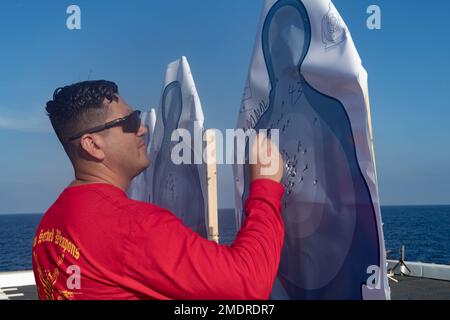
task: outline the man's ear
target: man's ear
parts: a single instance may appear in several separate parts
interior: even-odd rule
[[[105,156],[104,147],[105,145],[103,139],[101,135],[93,134],[84,134],[80,139],[80,147],[88,154],[97,160],[100,161],[104,160]]]

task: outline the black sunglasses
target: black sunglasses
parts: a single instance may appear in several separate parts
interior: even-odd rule
[[[77,139],[81,137],[85,134],[90,134],[95,133],[114,127],[118,126],[122,126],[123,132],[128,133],[137,133],[141,125],[141,120],[140,116],[142,111],[136,110],[126,116],[113,120],[104,124],[81,132],[69,138],[70,141]]]

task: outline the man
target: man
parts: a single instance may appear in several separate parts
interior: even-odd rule
[[[57,89],[46,109],[54,129],[74,167],[75,179],[63,192],[45,214],[38,228],[33,247],[33,267],[40,299],[268,299],[279,263],[284,233],[280,201],[285,189],[279,184],[282,174],[282,162],[276,146],[268,144],[279,163],[275,175],[261,176],[261,160],[251,166],[252,184],[246,206],[247,219],[231,246],[220,245],[204,239],[188,228],[171,212],[151,204],[128,199],[125,193],[132,179],[149,165],[144,140],[147,130],[141,123],[138,112],[131,109],[119,95],[117,85],[107,81],[87,81]]]

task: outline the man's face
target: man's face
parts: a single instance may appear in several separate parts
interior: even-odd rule
[[[145,141],[145,137],[148,132],[147,128],[141,124],[139,131],[136,133],[130,133],[124,132],[121,126],[117,126],[106,130],[104,137],[105,145],[105,155],[104,164],[116,173],[124,176],[129,179],[131,179],[136,176],[148,167],[150,162],[148,158]],[[134,110],[118,95],[118,101],[113,101],[108,105],[109,113],[106,122],[108,122],[128,115]]]

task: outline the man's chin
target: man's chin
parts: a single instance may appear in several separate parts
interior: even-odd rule
[[[150,165],[150,161],[148,157],[146,157],[146,161],[145,162],[143,171],[147,169]]]
[[[136,175],[137,176],[143,172],[149,167],[150,163],[151,162],[147,159],[148,160],[144,162]]]
[[[144,158],[144,156],[139,157],[138,161],[135,160],[133,164],[133,166],[128,166],[128,170],[133,169],[133,171],[132,172],[128,171],[129,174],[131,174],[132,178],[133,179],[138,176],[148,168],[150,164],[150,161],[146,154]]]

